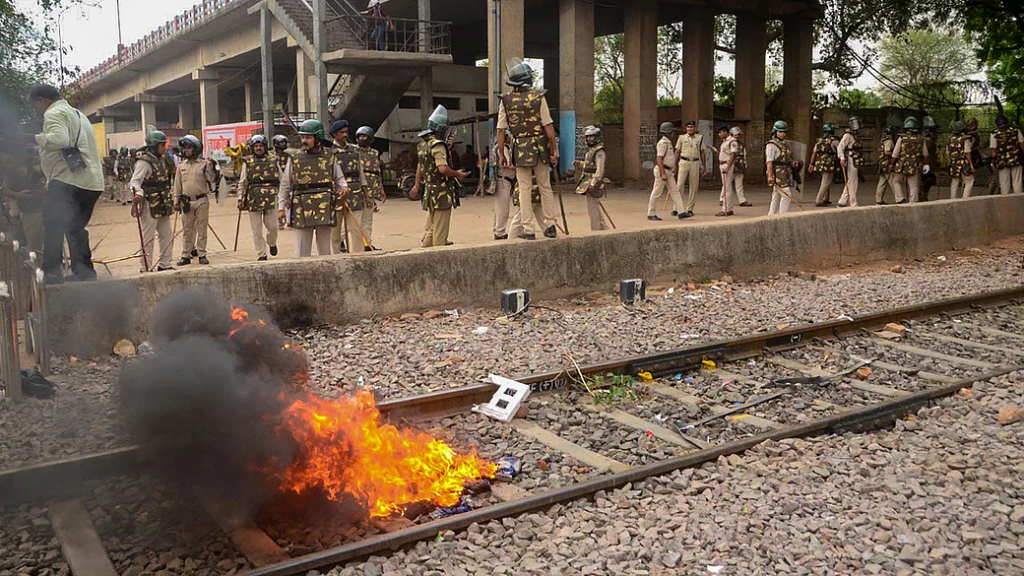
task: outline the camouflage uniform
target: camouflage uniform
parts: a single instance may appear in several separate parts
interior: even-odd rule
[[[130,185],[135,195],[143,198],[140,208],[144,251],[151,270],[155,268],[170,269],[173,246],[172,220],[168,217],[173,213],[172,185],[173,175],[173,160],[169,164],[167,154],[159,157],[149,150],[145,149],[138,152]],[[160,255],[154,267],[153,244],[155,236],[159,236],[159,245]]]
[[[457,192],[457,180],[443,175],[438,167],[442,165],[450,165],[449,153],[443,141],[432,134],[417,146],[417,155],[421,172],[422,204],[428,215],[421,247],[445,246],[448,242],[452,210],[460,204]]]
[[[895,176],[894,172],[895,162],[892,156],[895,144],[895,139],[891,136],[887,134],[881,138],[879,145],[879,159],[878,163],[879,171],[879,180],[876,189],[875,200],[876,204],[880,204],[884,202],[884,195],[887,188],[892,188],[895,202],[899,203],[905,200],[901,189],[895,185]]]
[[[542,223],[536,220],[532,211],[528,211],[523,214],[523,224],[527,233],[534,233],[538,227],[547,230],[555,225],[554,193],[550,181],[550,145],[546,135],[546,126],[553,124],[543,91],[522,90],[503,95],[499,107],[498,130],[510,130],[513,136],[511,163],[516,167],[516,176],[523,202],[532,187],[535,178],[540,191],[544,218]]]
[[[281,163],[278,158],[268,153],[261,158],[252,156],[246,158],[239,176],[237,191],[242,209],[248,211],[254,246],[259,258],[268,257],[267,246],[277,247],[278,233],[276,208],[282,170]],[[264,227],[267,233],[264,239]]]
[[[990,146],[993,152],[992,157],[992,166],[998,171],[1001,194],[1020,193],[1024,190],[1024,181],[1022,181],[1022,162],[1022,153],[1020,145],[1024,138],[1018,128],[1010,126],[1001,129],[997,128],[990,137]]]
[[[603,142],[589,148],[585,156],[581,175],[576,190],[576,194],[586,195],[588,212],[592,230],[605,230],[610,229],[601,210],[600,198],[605,195],[606,187],[604,179],[607,156]]]
[[[738,204],[748,204],[744,191],[744,174],[746,169],[745,148],[741,140],[735,136],[730,135],[723,143],[719,153],[719,161],[720,171],[730,170],[722,173],[724,183],[720,196],[720,202],[723,211],[727,214]],[[731,159],[733,167],[727,168]]]
[[[134,170],[134,162],[132,156],[127,153],[125,154],[119,154],[115,163],[115,178],[118,184],[118,191],[117,198],[121,200],[123,205],[130,200],[131,192],[129,183]]]
[[[339,189],[348,189],[346,178],[332,151],[320,146],[313,151],[302,151],[291,155],[282,174],[278,202],[278,211],[291,209],[291,226],[300,232],[296,256],[303,257],[312,255],[312,245],[315,237],[318,254],[322,256],[331,254],[331,230],[337,223],[337,210],[339,203]]]
[[[830,203],[831,187],[834,180],[834,174],[839,160],[837,150],[839,141],[833,134],[826,134],[817,140],[814,150],[814,159],[812,164],[814,171],[820,173],[821,181],[815,203],[820,206]]]
[[[361,222],[363,231],[368,240],[372,241],[374,214],[381,209],[386,199],[383,183],[383,170],[379,151],[371,147],[359,147],[361,166],[366,183],[365,194],[367,206],[363,209]]]
[[[788,210],[791,200],[793,178],[792,167],[795,157],[787,141],[773,137],[766,145],[766,160],[773,163],[775,185],[773,189],[772,198],[768,215],[775,215],[784,213]]]
[[[926,164],[929,154],[925,138],[918,134],[904,134],[896,143],[893,154],[896,176],[895,188],[897,197],[908,197],[911,203],[919,202],[920,182],[920,177],[923,166]]]
[[[341,214],[332,232],[332,248],[336,254],[341,252],[341,246],[344,239],[350,252],[355,253],[361,251],[358,247],[364,246],[363,236],[360,232],[362,217],[367,201],[368,189],[365,184],[359,149],[355,144],[345,142],[344,147],[337,146],[332,150],[337,162],[345,174],[346,182],[350,192],[338,205],[337,209]],[[344,231],[347,226],[348,238],[343,239]],[[366,240],[370,240],[368,234]]]
[[[956,134],[951,136],[947,145],[947,151],[950,161],[950,174],[951,178],[950,193],[950,199],[965,198],[970,197],[974,186],[976,170],[971,165],[971,153],[973,149],[973,142],[971,134]],[[962,182],[963,186],[962,196],[958,194]]]
[[[859,170],[863,162],[863,157],[861,152],[860,143],[853,131],[847,130],[838,144],[837,151],[842,166],[845,170],[845,180],[844,191],[839,201],[839,206],[857,206],[857,195],[859,188]]]

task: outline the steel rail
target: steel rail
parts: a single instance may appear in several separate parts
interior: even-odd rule
[[[963,313],[979,308],[1003,305],[1024,298],[1024,286],[912,305],[856,317],[849,320],[835,320],[803,325],[642,356],[581,366],[580,370],[586,377],[609,373],[634,375],[647,370],[657,377],[699,367],[704,359],[720,362],[739,360],[759,355],[765,350],[781,350],[798,347],[819,338],[839,337],[881,327],[887,323],[937,315]],[[146,467],[144,453],[135,445],[114,450],[50,463],[38,464],[0,472],[0,507],[50,499],[56,493],[67,495],[86,490],[85,481],[120,475],[134,475]],[[390,419],[438,417],[467,412],[473,405],[487,402],[498,387],[488,383],[474,385],[381,402],[378,409]],[[574,367],[571,375],[567,370],[515,377],[518,381],[529,384],[538,392],[556,391],[566,387],[576,373]]]

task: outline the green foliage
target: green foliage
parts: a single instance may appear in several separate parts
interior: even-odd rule
[[[977,56],[987,67],[987,76],[992,85],[1000,90],[1007,101],[1015,104],[1017,111],[1024,106],[1024,17],[1020,0],[962,0],[951,2],[949,13],[961,23],[966,35],[975,43]]]
[[[884,37],[878,46],[881,59],[880,72],[883,77],[882,95],[889,104],[906,107],[932,107],[944,104],[953,105],[962,104],[970,98],[964,83],[970,76],[978,72],[978,66],[970,45],[962,36],[926,29],[912,30],[900,35]]]
[[[598,89],[595,95],[595,115],[598,125],[608,125],[621,124],[623,121],[624,92],[619,84],[611,83],[603,86]]]
[[[47,30],[37,29],[30,18],[9,0],[0,0],[0,125],[0,130],[6,130],[12,125],[36,116],[25,100],[32,84],[44,82],[53,82],[58,70],[56,47]],[[60,0],[39,0],[38,6],[45,11],[52,10],[60,4]]]
[[[883,106],[883,98],[874,92],[867,90],[845,88],[841,88],[831,105],[841,109],[848,110],[871,108],[877,108]]]
[[[734,78],[724,76],[716,75],[713,88],[714,92],[715,104],[723,106],[731,106],[735,105],[736,85]]]
[[[590,383],[586,385],[587,390],[592,397],[595,404],[604,404],[610,406],[622,401],[636,402],[640,400],[640,395],[643,389],[642,384],[637,383],[632,376],[609,373],[604,376],[599,375],[592,378]]]

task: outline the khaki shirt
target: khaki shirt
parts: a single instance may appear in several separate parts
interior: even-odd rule
[[[741,147],[739,141],[731,135],[723,143],[719,153],[719,159],[720,163],[725,164],[732,160],[733,156],[740,151]]]
[[[435,162],[435,164],[438,168],[448,166],[447,157],[447,148],[443,145],[435,144],[430,150]]]
[[[86,116],[73,107],[65,100],[60,100],[53,103],[45,112],[43,118],[43,132],[34,137],[40,148],[41,169],[48,182],[52,180],[57,180],[84,190],[95,191],[104,191],[104,175],[94,131]],[[61,153],[61,148],[78,147],[85,162],[85,168],[72,172]]]
[[[280,176],[280,182],[278,198],[278,206],[279,210],[288,210],[291,204],[292,190],[291,173],[293,160],[290,156],[286,165]],[[348,187],[346,179],[342,169],[337,161],[332,162],[334,182],[339,191],[343,190],[348,192]],[[307,152],[299,152],[299,154],[303,154]]]
[[[677,141],[675,147],[683,159],[689,158],[699,160],[703,143],[703,135],[695,133],[693,136],[686,134],[681,135]]]
[[[134,165],[134,170],[130,180],[130,186],[136,196],[144,196],[142,186],[145,180],[149,178],[153,173],[153,169],[149,162],[141,160],[137,160]],[[159,158],[162,162],[162,157]]]
[[[851,147],[854,144],[855,138],[851,133],[845,133],[841,139],[840,139],[836,148],[837,154],[841,161],[845,162],[847,149]]]
[[[676,159],[671,141],[668,137],[661,137],[657,143],[656,148],[656,154],[657,158],[662,158],[665,169],[669,171],[676,166]],[[657,171],[657,166],[655,168]]]
[[[205,158],[200,158],[183,160],[178,166],[172,189],[175,199],[186,196],[193,200],[198,196],[212,193],[211,189],[216,183],[216,176],[209,167]]]
[[[554,123],[550,113],[546,98],[541,98],[541,104],[540,117],[542,126],[552,125]],[[508,128],[508,123],[503,101],[499,102],[497,129],[502,131]]]

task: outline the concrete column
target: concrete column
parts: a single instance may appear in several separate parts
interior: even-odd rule
[[[653,161],[653,147],[655,143],[652,135],[656,134],[657,110],[657,0],[634,0],[626,4],[625,11],[624,61],[625,67],[623,157],[624,179],[635,180],[642,178],[643,166],[642,153],[648,162]],[[648,145],[641,146],[641,138]]]
[[[594,4],[585,0],[560,0],[560,16],[558,74],[559,113],[560,151],[560,171],[564,173],[572,167],[572,161],[577,157],[577,143],[581,138],[584,127],[595,122],[594,103],[594,84],[595,64],[594,60],[595,28]],[[546,68],[545,77],[549,74]]]
[[[104,137],[102,142],[98,142],[101,154],[105,156],[109,153],[109,139],[111,135],[115,133],[115,117],[111,116],[103,116],[101,119]]]
[[[315,47],[314,74],[315,79],[313,93],[314,97],[311,102],[314,106],[318,119],[328,126],[332,121],[328,109],[328,90],[326,65],[323,56],[327,48],[326,23],[327,14],[325,0],[312,0],[314,10],[313,41]]]
[[[272,39],[272,15],[264,3],[260,11],[261,55],[261,83],[264,126],[264,134],[268,140],[272,140],[275,134],[274,109],[274,91],[273,68]]]
[[[505,62],[512,57],[524,58],[524,43],[525,17],[524,0],[488,0],[488,55],[490,60],[489,73],[489,84],[492,94],[490,105],[490,113],[497,113],[497,95],[505,91]],[[496,34],[496,15],[501,29]]]
[[[813,28],[813,19],[806,17],[796,17],[784,20],[784,71],[783,84],[784,114],[787,120],[792,123],[789,139],[811,145],[811,109],[813,92],[812,75],[814,41]]]
[[[684,15],[682,106],[682,118],[684,123],[695,119],[698,123],[698,131],[705,135],[705,141],[710,144],[713,140],[714,91],[714,12],[708,7],[700,6],[687,9]]]
[[[428,118],[434,110],[433,99],[433,69],[428,67],[419,75],[420,97],[421,123],[425,129]]]
[[[314,75],[314,63],[301,48],[296,48],[296,72],[297,76],[296,83],[297,92],[295,106],[295,112],[306,113],[315,111],[313,104],[313,97],[310,90],[310,77]]]
[[[736,41],[737,52],[736,59],[736,94],[735,113],[737,120],[744,124],[744,141],[746,146],[748,169],[745,177],[752,182],[764,181],[765,173],[763,169],[765,134],[764,124],[765,98],[766,21],[761,15],[742,14],[737,16]]]
[[[195,121],[194,104],[190,103],[178,103],[178,122],[181,128],[185,130],[192,130],[195,126]]]
[[[245,114],[245,121],[250,122],[256,120],[257,116],[257,112],[261,110],[261,88],[257,83],[251,82],[246,82],[244,86]]]
[[[142,131],[147,132],[150,126],[156,127],[156,104],[152,102],[140,102]]]
[[[419,29],[419,51],[425,53],[429,53],[431,49],[428,26],[427,22],[431,20],[431,0],[418,0],[418,18],[421,22]]]

